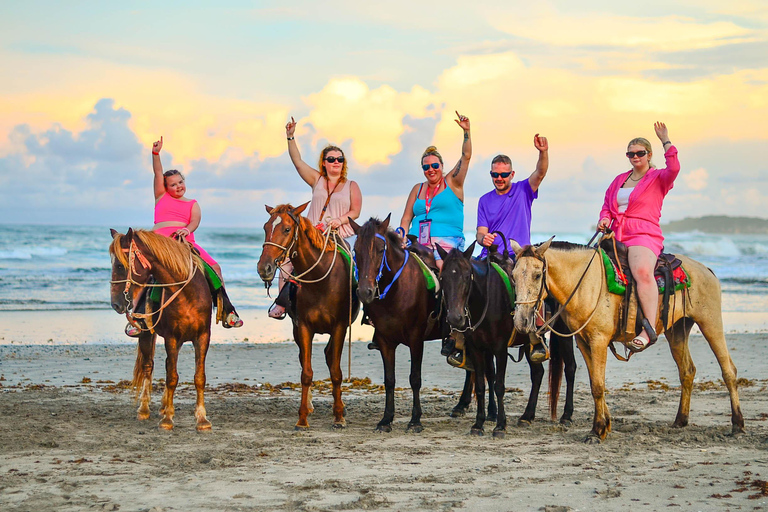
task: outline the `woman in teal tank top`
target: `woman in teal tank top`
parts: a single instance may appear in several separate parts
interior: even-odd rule
[[[420,243],[433,249],[437,243],[448,251],[454,248],[463,249],[464,243],[463,227],[464,221],[463,203],[464,199],[463,185],[467,175],[471,154],[470,122],[468,118],[457,113],[458,119],[455,120],[464,133],[461,158],[448,174],[443,175],[443,159],[434,146],[429,146],[422,155],[421,163],[426,181],[415,184],[410,193],[398,230],[403,238],[406,232],[417,237]],[[442,261],[435,249],[435,256],[439,268],[442,268]]]

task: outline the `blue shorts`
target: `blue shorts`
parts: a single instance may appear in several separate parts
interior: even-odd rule
[[[438,244],[444,249],[448,252],[453,249],[464,250],[465,239],[462,237],[436,237],[432,236],[431,239],[431,244],[433,248]],[[436,249],[434,249],[435,260],[442,260],[438,253]]]

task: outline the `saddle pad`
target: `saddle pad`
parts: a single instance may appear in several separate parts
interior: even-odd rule
[[[604,251],[600,249],[606,274],[606,278],[609,292],[618,295],[624,295],[626,291],[627,277],[621,272],[617,268],[614,263]],[[673,270],[673,280],[675,284],[675,292],[685,288],[689,288],[691,284],[690,276],[681,265]],[[665,289],[665,281],[663,275],[656,274],[655,277],[660,295],[664,293]]]
[[[504,283],[506,289],[512,306],[514,308],[516,296],[514,287],[511,284],[509,277],[505,271],[495,262],[491,262],[491,265],[496,271],[499,275]]]
[[[440,291],[439,281],[434,273],[418,255],[413,252],[411,252],[410,256],[415,258],[421,268],[427,284],[427,289],[431,291],[436,294]]]
[[[352,285],[353,289],[356,289],[358,284],[357,277],[357,271],[356,266],[352,257],[348,250],[340,244],[336,243],[336,249],[342,257],[348,266],[352,266],[353,272]]]

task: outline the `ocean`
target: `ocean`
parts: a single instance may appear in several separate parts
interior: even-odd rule
[[[111,310],[109,303],[110,260],[108,254],[108,246],[112,238],[107,227],[77,226],[0,225],[0,312],[6,312]],[[766,331],[768,327],[768,235],[715,235],[692,232],[666,234],[666,249],[670,252],[685,254],[706,264],[720,278],[723,291],[723,310],[727,329],[751,332]],[[231,299],[241,313],[251,311],[251,316],[266,317],[265,311],[271,303],[256,269],[263,241],[263,228],[218,228],[200,227],[195,233],[197,241],[221,264]],[[586,244],[593,233],[557,233],[556,239]],[[532,240],[541,241],[550,237],[552,233],[533,233]]]

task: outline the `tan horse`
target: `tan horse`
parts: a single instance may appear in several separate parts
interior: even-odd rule
[[[563,242],[547,242],[537,247],[513,244],[517,258],[513,273],[517,294],[515,325],[519,331],[535,332],[535,316],[540,300],[550,294],[562,305],[574,294],[563,313],[567,324],[572,331],[582,330],[576,334],[577,344],[588,367],[591,389],[595,404],[593,428],[586,442],[601,442],[611,430],[611,418],[605,399],[605,371],[608,348],[611,341],[623,338],[619,324],[622,297],[611,293],[607,289],[604,267],[599,255],[589,264],[596,251],[590,247]],[[699,327],[714,353],[721,368],[723,379],[730,393],[732,433],[744,432],[744,420],[740,408],[737,386],[737,371],[728,352],[722,324],[720,284],[712,271],[695,260],[679,255],[685,269],[690,275],[692,286],[683,294],[679,291],[675,293],[667,325],[657,322],[656,333],[664,332],[678,368],[681,385],[681,399],[673,427],[685,427],[688,423],[691,393],[696,370],[689,351],[688,336],[694,323]],[[583,274],[583,281],[574,293]]]
[[[164,287],[161,303],[153,306],[154,314],[145,313],[152,329],[144,329],[138,340],[138,348],[132,384],[139,402],[137,418],[144,421],[150,417],[149,406],[153,377],[155,342],[158,334],[164,338],[166,353],[166,382],[160,410],[161,420],[159,426],[170,431],[174,424],[174,393],[178,383],[177,361],[180,348],[186,340],[192,341],[195,351],[195,383],[197,398],[194,412],[197,430],[211,430],[211,424],[207,417],[204,401],[205,375],[205,361],[211,334],[212,296],[199,257],[193,255],[189,245],[149,231],[129,229],[125,236],[111,229],[113,240],[108,251],[112,259],[111,304],[116,313],[129,313],[135,305],[143,289],[151,285]],[[156,284],[149,284],[150,277],[154,277]]]

